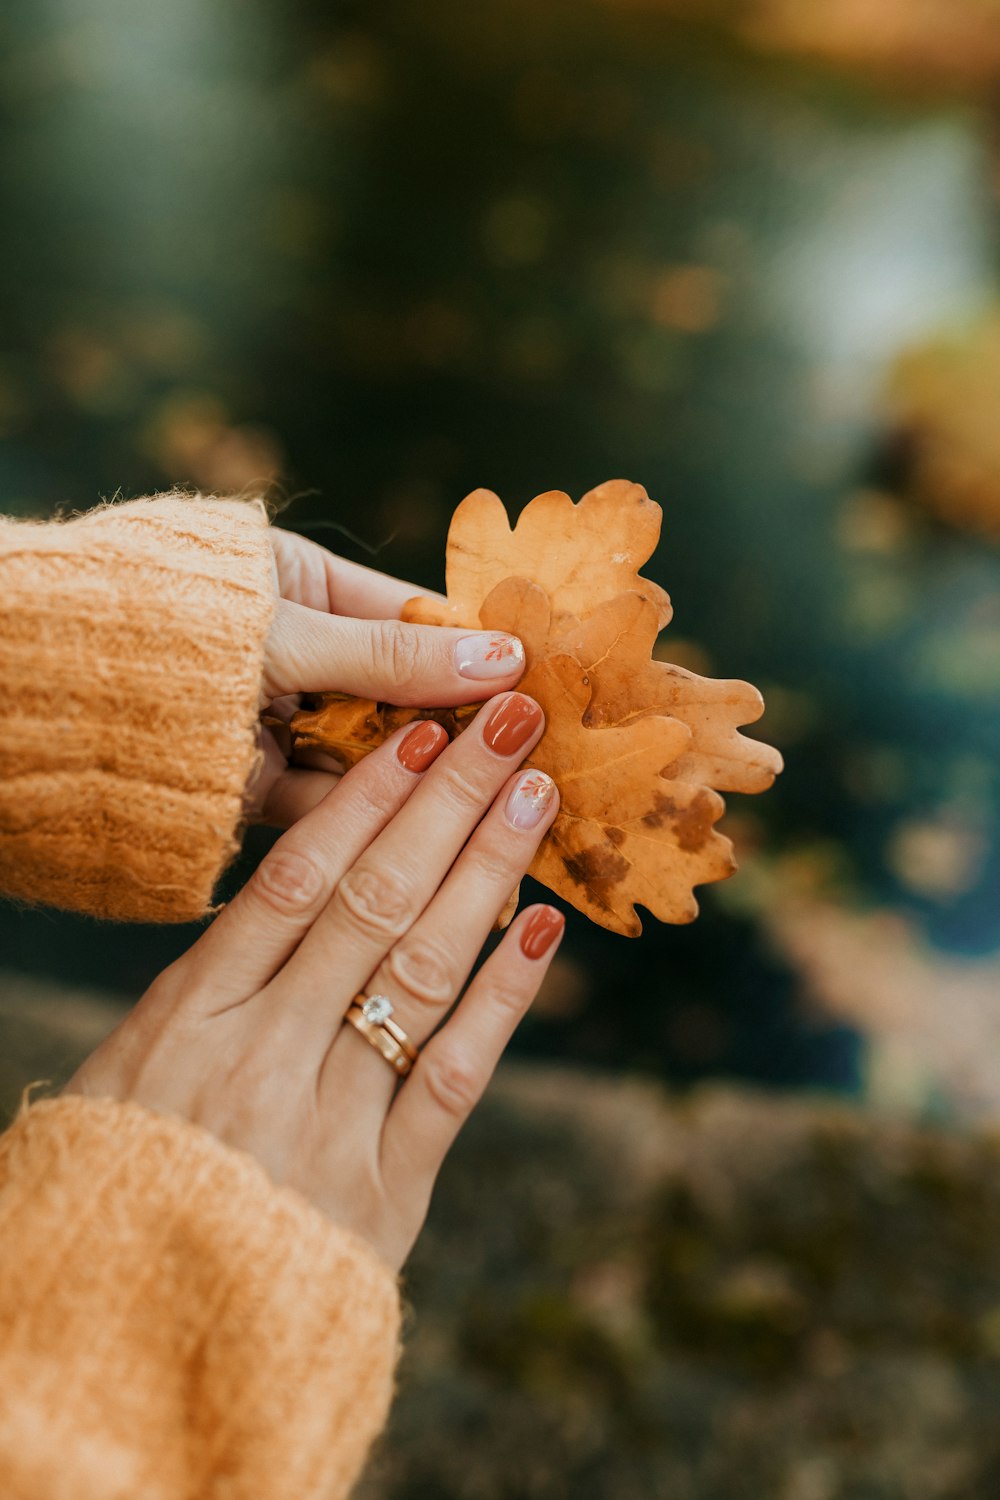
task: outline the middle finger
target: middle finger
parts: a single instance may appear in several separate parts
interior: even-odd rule
[[[418,1050],[429,1039],[458,997],[509,894],[526,873],[541,840],[558,811],[558,792],[552,779],[536,769],[526,769],[507,783],[421,917],[391,950],[364,988],[368,996],[383,995],[393,1004],[392,1019]],[[341,1098],[345,1087],[352,1085],[376,1118],[387,1107],[399,1078],[392,1067],[353,1027],[344,1027],[326,1057],[321,1087]]]
[[[442,755],[405,806],[340,881],[334,895],[275,982],[273,996],[279,1006],[288,994],[316,998],[301,1011],[305,1025],[328,1043],[356,993],[360,991],[396,942],[407,932],[427,906],[504,782],[540,737],[544,720],[539,705],[522,693],[508,693],[486,704],[473,724]],[[338,981],[331,997],[331,979]]]

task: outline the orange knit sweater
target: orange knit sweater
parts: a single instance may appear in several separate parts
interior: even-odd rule
[[[8,1500],[330,1500],[347,1495],[388,1412],[398,1342],[399,1304],[395,1277],[368,1246],[328,1221],[292,1190],[276,1188],[257,1164],[190,1124],[131,1105],[73,1096],[33,1105],[0,1140],[0,1496]],[[0,523],[0,892],[114,918],[172,921],[203,914],[218,876],[236,846],[242,792],[253,765],[261,659],[274,602],[266,519],[260,505],[170,496],[106,507],[65,523]]]

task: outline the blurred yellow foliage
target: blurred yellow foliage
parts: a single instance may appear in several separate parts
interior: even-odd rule
[[[801,0],[610,0],[615,6],[662,10],[683,19],[724,26],[757,50],[801,56],[923,88],[990,87],[1000,76],[1000,6],[996,0],[827,0],[823,5]]]
[[[908,481],[913,494],[932,511],[949,522],[1000,538],[1000,425],[997,396],[1000,385],[1000,309],[995,310],[968,332],[931,343],[899,359],[890,391],[895,420],[906,436],[912,452]]]

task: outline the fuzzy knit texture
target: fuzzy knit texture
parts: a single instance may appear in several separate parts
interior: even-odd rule
[[[294,1191],[275,1188],[258,1164],[192,1125],[133,1105],[71,1096],[30,1106],[0,1141],[0,1494],[7,1500],[333,1500],[347,1495],[385,1418],[392,1392],[399,1314],[395,1278],[368,1246],[330,1223]]]
[[[0,517],[0,890],[8,896],[122,920],[166,922],[196,919],[209,908],[214,884],[236,849],[242,798],[254,761],[263,647],[274,609],[274,584],[263,504],[173,494],[101,507],[70,520],[33,524]]]
[[[257,1164],[191,1124],[126,1103],[71,1096],[30,1106],[0,1140],[0,1498],[18,1500],[342,1500],[388,1413],[398,1349],[399,1297],[395,1276],[369,1246],[331,1223],[296,1193],[276,1187]],[[120,919],[179,921],[205,913],[217,876],[236,846],[243,790],[252,769],[264,644],[273,609],[272,565],[263,506],[172,495],[103,508],[64,523],[0,522],[0,893]]]

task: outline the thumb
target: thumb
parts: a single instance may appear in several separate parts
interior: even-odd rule
[[[372,621],[332,615],[279,599],[265,651],[264,692],[268,701],[291,693],[337,691],[404,706],[442,707],[477,701],[513,686],[524,671],[524,649],[518,638],[499,632],[473,632],[434,626],[409,625],[395,620]]]

